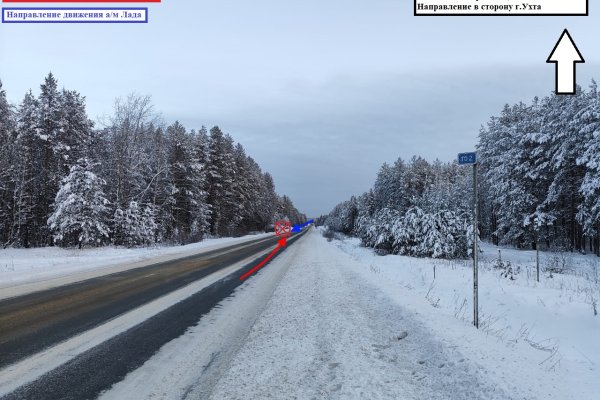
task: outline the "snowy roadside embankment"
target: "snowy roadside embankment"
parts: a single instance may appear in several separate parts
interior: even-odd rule
[[[14,295],[12,288],[22,287],[24,292],[32,291],[67,283],[78,280],[88,279],[95,276],[117,272],[127,269],[141,267],[148,264],[188,256],[229,246],[257,239],[271,237],[271,233],[249,235],[237,238],[228,238],[208,239],[201,242],[182,246],[159,246],[134,248],[110,247],[82,249],[64,249],[55,247],[24,249],[6,249],[0,250],[0,299]]]
[[[585,305],[556,280],[538,284],[528,282],[524,271],[513,281],[498,278],[497,272],[482,268],[481,300],[484,326],[478,331],[470,323],[471,270],[467,262],[451,262],[394,256],[378,257],[351,239],[329,243],[314,230],[243,285],[184,335],[168,343],[153,357],[103,395],[106,400],[134,397],[141,399],[186,399],[201,398],[222,399],[419,399],[470,400],[474,399],[593,400],[598,392],[597,366],[598,353],[592,339],[598,340],[598,320]],[[506,257],[525,264],[529,254],[507,251]],[[585,355],[564,350],[573,345],[581,347]],[[436,264],[436,284],[431,288],[432,266]],[[494,322],[494,315],[501,310],[506,314]],[[458,296],[467,304],[455,306]],[[499,330],[501,322],[511,324]]]
[[[362,276],[361,270],[368,270],[368,266],[355,261],[321,237],[318,231],[313,231],[299,244],[298,255],[292,262],[287,273],[248,336],[247,340],[213,390],[211,399],[454,399],[515,399],[524,397],[521,392],[508,385],[498,385],[488,378],[489,371],[472,362],[462,353],[462,349],[444,336],[432,333],[420,316],[412,313]],[[279,268],[278,259],[269,268]]]
[[[529,391],[528,398],[571,399],[575,400],[594,399],[600,391],[600,316],[594,316],[600,294],[600,260],[593,256],[565,253],[542,253],[540,259],[541,270],[540,283],[536,281],[535,252],[501,249],[501,257],[505,269],[496,268],[499,257],[498,247],[484,244],[479,277],[479,300],[481,328],[479,332],[470,326],[472,319],[472,261],[457,261],[422,259],[392,255],[383,257],[375,255],[371,249],[361,247],[359,240],[350,238],[331,242],[364,267],[352,269],[368,281],[377,286],[399,303],[421,315],[434,332],[455,341],[459,345],[477,354],[480,346],[481,352],[475,360],[515,386]],[[565,273],[549,272],[564,267]],[[505,267],[510,261],[510,271]]]

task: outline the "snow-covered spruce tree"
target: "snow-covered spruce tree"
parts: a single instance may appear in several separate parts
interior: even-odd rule
[[[377,209],[382,209],[386,207],[393,208],[399,210],[404,210],[409,207],[408,198],[403,194],[406,187],[404,178],[406,173],[406,164],[400,157],[392,166],[386,163],[383,164],[379,171],[375,182],[373,191],[374,195],[374,199]]]
[[[114,230],[114,241],[119,244],[123,244],[129,247],[152,244],[154,241],[157,226],[155,222],[154,211],[151,206],[147,205],[142,207],[135,201],[131,201],[126,209],[117,208],[114,213],[112,225]]]
[[[489,195],[497,214],[495,231],[493,233],[504,244],[516,244],[521,247],[531,245],[535,240],[534,233],[527,221],[530,216],[535,214],[537,205],[542,199],[536,197],[542,195],[544,191],[539,182],[537,186],[532,182],[535,170],[530,159],[532,152],[531,136],[539,132],[539,126],[536,122],[535,109],[521,103],[511,107],[506,105],[500,118],[493,118],[488,125],[487,129],[482,130],[478,148],[481,161],[484,181],[489,182]]]
[[[427,213],[417,207],[413,207],[405,214],[402,222],[399,226],[401,230],[397,232],[392,232],[394,237],[394,249],[398,254],[402,254],[419,257],[446,258],[465,258],[467,254],[467,227],[464,220],[457,217],[452,211],[443,211],[435,213]]]
[[[194,203],[192,213],[191,239],[196,241],[200,240],[210,233],[210,206],[207,201],[208,191],[207,173],[208,169],[209,156],[208,151],[209,139],[206,128],[202,127],[198,132],[192,134],[192,145],[193,151],[190,169],[194,176],[194,185],[196,186],[193,192]]]
[[[432,165],[433,181],[425,190],[422,196],[417,200],[416,205],[426,212],[435,213],[448,210],[453,212],[457,215],[469,216],[472,212],[472,172],[470,168],[465,168],[460,166],[455,163],[443,163],[437,160]]]
[[[248,206],[251,210],[248,222],[247,221],[246,228],[250,231],[262,231],[266,230],[270,222],[272,206],[266,204],[266,200],[261,196],[268,195],[265,190],[265,182],[263,173],[259,165],[252,157],[248,157],[250,189],[250,198],[248,202]]]
[[[253,179],[250,163],[243,147],[240,143],[234,146],[234,153],[235,173],[232,188],[232,193],[234,201],[234,205],[233,212],[236,216],[236,221],[235,234],[252,229],[253,221],[255,214],[255,201],[257,194],[258,187]]]
[[[394,243],[402,228],[402,213],[396,210],[388,208],[384,208],[375,212],[367,229],[361,238],[363,244],[367,247],[371,247],[388,252],[394,252]]]
[[[269,193],[265,192],[265,183],[263,174],[258,164],[250,157],[246,155],[243,147],[239,144],[235,147],[236,177],[234,188],[234,194],[237,199],[238,203],[243,206],[240,210],[241,220],[238,227],[238,233],[252,231],[265,230],[269,224],[271,216],[269,211],[274,209],[272,205],[267,204],[266,201],[269,197]],[[267,199],[261,197],[264,193]]]
[[[53,205],[53,211],[48,220],[48,225],[56,243],[62,246],[72,246],[76,245],[80,248],[87,245],[96,246],[104,243],[109,239],[108,216],[108,201],[103,191],[104,181],[93,172],[94,164],[86,159],[81,159],[71,167],[69,175],[63,179]]]
[[[97,160],[99,165],[93,172],[106,180],[105,190],[109,205],[110,241],[115,244],[133,245],[172,240],[187,242],[202,239],[209,231],[217,235],[239,235],[255,230],[270,229],[276,219],[287,218],[295,222],[304,222],[305,217],[300,214],[288,197],[278,197],[272,177],[267,173],[263,173],[257,163],[229,135],[225,135],[216,127],[208,134],[205,128],[189,132],[177,122],[167,130],[155,112],[148,96],[131,95],[116,101],[114,114],[105,121],[100,129],[94,129],[85,112],[85,98],[74,91],[59,90],[55,77],[50,73],[42,84],[39,98],[29,92],[16,112],[7,102],[0,86],[0,239],[3,246],[34,246],[52,243],[53,232],[49,232],[48,221],[54,210],[52,206],[65,177],[69,175],[74,163],[81,158]],[[64,235],[65,244],[71,239]]]
[[[345,234],[350,234],[354,232],[355,226],[355,222],[357,215],[356,199],[353,196],[349,201],[343,202],[337,205],[331,212],[325,223],[330,228],[337,232],[341,232]]]
[[[54,152],[57,162],[57,173],[63,176],[69,173],[71,167],[78,159],[89,156],[88,150],[93,138],[93,122],[88,118],[86,110],[85,98],[75,91],[63,89],[60,96],[61,104],[60,108],[61,116],[61,127],[54,139]]]
[[[589,201],[593,203],[596,199],[593,174],[594,138],[597,122],[594,100],[598,96],[596,86],[593,82],[588,92],[578,87],[576,95],[566,97],[553,95],[542,99],[534,99],[531,105],[518,104],[513,106],[507,105],[499,117],[493,117],[486,127],[482,129],[478,148],[482,174],[481,195],[482,235],[500,242],[521,247],[534,248],[539,240],[543,246],[583,251],[589,248],[600,253],[600,241]]]
[[[565,245],[560,245],[565,249],[582,249],[580,229],[577,222],[577,209],[582,200],[579,192],[585,172],[585,166],[577,164],[577,158],[585,152],[589,138],[581,134],[577,125],[577,116],[584,107],[587,100],[585,95],[578,86],[577,94],[573,96],[556,96],[548,98],[545,108],[543,129],[546,133],[545,144],[545,155],[549,161],[552,173],[552,179],[541,209],[550,217],[554,227],[553,236],[561,236],[552,238],[555,243],[564,240]]]
[[[223,134],[219,127],[215,126],[210,130],[209,151],[209,164],[207,172],[208,188],[208,202],[211,207],[211,233],[214,235],[226,235],[234,228],[238,218],[235,214],[237,206],[234,204],[233,193],[233,188],[235,172],[235,162],[233,154],[233,142],[230,137]]]
[[[596,82],[594,81],[587,96],[588,96],[587,106],[577,115],[574,121],[575,125],[579,128],[579,134],[586,138],[585,145],[585,149],[578,149],[582,152],[578,158],[577,163],[585,168],[585,174],[579,188],[582,199],[577,216],[578,221],[582,225],[584,234],[589,237],[592,243],[597,243],[595,251],[600,257],[600,93],[598,90]]]
[[[356,217],[353,224],[354,226],[352,234],[361,239],[363,239],[366,234],[375,211],[375,202],[374,195],[372,190],[368,191],[370,192],[366,192],[357,198],[356,203]]]
[[[14,245],[26,247],[35,246],[42,241],[40,233],[46,230],[47,217],[43,222],[44,226],[40,227],[40,221],[36,216],[42,213],[39,210],[40,205],[39,190],[43,167],[42,162],[43,142],[38,135],[38,120],[37,101],[30,90],[25,96],[18,109],[17,116],[16,139],[16,146],[20,156],[15,159],[13,179],[14,183],[12,214],[11,241]]]
[[[177,122],[167,128],[169,144],[169,169],[172,185],[172,195],[174,202],[171,207],[171,221],[177,229],[173,231],[171,239],[183,244],[193,241],[201,240],[208,229],[207,219],[208,215],[208,209],[206,201],[204,165],[201,164],[193,142],[194,137],[188,134],[183,126]]]
[[[0,80],[0,247],[6,246],[13,242],[13,218],[14,214],[13,210],[15,187],[15,178],[16,170],[15,166],[19,152],[14,139],[15,127],[15,117],[14,110],[7,101],[6,94],[2,87],[2,83]]]
[[[86,156],[92,133],[92,124],[86,115],[84,99],[77,92],[63,90],[59,91],[57,82],[53,75],[49,74],[40,88],[41,92],[38,99],[29,91],[17,111],[11,151],[15,156],[11,162],[12,198],[10,235],[12,244],[26,247],[31,246],[52,244],[52,236],[48,229],[47,221],[52,211],[52,206],[63,179],[77,159]]]
[[[275,224],[276,220],[276,215],[278,207],[278,196],[275,190],[275,186],[272,175],[265,171],[262,178],[263,184],[260,197],[260,210],[261,219],[264,223],[264,229],[267,230]]]
[[[466,222],[450,211],[443,211],[435,213],[427,213],[417,207],[413,207],[404,214],[392,209],[385,208],[376,212],[369,227],[361,239],[365,246],[384,250],[396,254],[418,257],[449,258],[465,258],[467,254],[467,229]]]
[[[420,157],[413,157],[407,164],[399,158],[392,167],[384,163],[379,172],[373,190],[364,194],[358,198],[353,197],[348,201],[338,204],[325,219],[324,224],[334,230],[359,237],[364,245],[385,252],[421,257],[450,258],[466,257],[468,253],[466,231],[471,218],[471,205],[464,194],[472,191],[469,184],[470,174],[454,162],[445,164],[437,160],[432,164]]]
[[[41,91],[37,103],[37,118],[38,116],[36,135],[39,140],[40,151],[38,160],[40,167],[37,172],[38,177],[36,185],[37,197],[35,201],[36,205],[34,216],[38,227],[36,244],[50,244],[50,236],[45,224],[51,212],[52,204],[58,191],[65,172],[60,167],[62,163],[59,157],[62,152],[66,151],[65,144],[61,142],[61,133],[64,128],[64,124],[62,108],[62,96],[58,89],[58,83],[51,72],[40,87]]]
[[[280,200],[280,211],[285,219],[289,220],[292,224],[296,224],[304,222],[306,220],[306,216],[302,214],[297,210],[292,201],[291,198],[286,195],[283,195]]]

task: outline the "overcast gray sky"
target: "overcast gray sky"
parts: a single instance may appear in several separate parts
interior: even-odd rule
[[[150,4],[150,24],[24,24],[0,25],[0,77],[11,101],[19,102],[30,87],[37,93],[44,76],[51,70],[64,88],[77,90],[87,97],[88,111],[92,118],[111,112],[114,98],[132,92],[150,94],[166,122],[180,120],[188,129],[217,124],[239,141],[264,169],[273,173],[279,194],[288,194],[302,211],[314,216],[328,212],[336,203],[369,189],[382,162],[419,155],[445,161],[454,159],[457,152],[473,150],[480,125],[499,112],[504,104],[549,94],[554,88],[554,68],[545,61],[564,28],[568,28],[588,63],[578,66],[578,82],[586,87],[600,66],[600,20],[593,14],[589,17],[413,17],[412,0],[307,0],[294,2],[277,0],[165,1],[161,4]]]

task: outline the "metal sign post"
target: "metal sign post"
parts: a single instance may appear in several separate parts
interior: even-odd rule
[[[536,244],[536,279],[538,283],[539,281],[539,248],[540,242],[539,238],[540,234],[539,233],[539,228],[538,217],[536,214],[534,221],[535,233],[536,237],[536,241],[535,246]]]
[[[460,165],[473,165],[473,190],[474,194],[473,199],[474,199],[473,210],[473,297],[473,302],[474,314],[473,323],[476,328],[479,328],[478,307],[478,229],[478,220],[479,216],[478,201],[477,167],[477,158],[476,153],[472,152],[470,153],[462,153],[458,155],[458,161]]]
[[[473,240],[474,244],[473,255],[474,264],[473,273],[474,295],[474,326],[479,329],[478,308],[478,240],[478,219],[479,215],[478,204],[477,165],[479,164],[475,163],[473,165],[473,173],[474,195],[474,207],[473,230]]]

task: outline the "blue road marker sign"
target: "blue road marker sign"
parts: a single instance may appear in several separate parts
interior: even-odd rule
[[[467,153],[460,153],[458,156],[458,163],[461,165],[477,164],[477,157],[475,152],[471,152]]]

